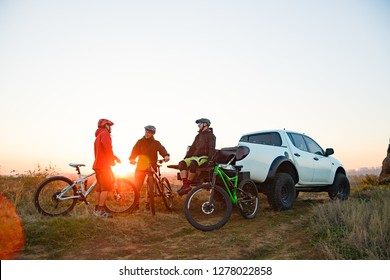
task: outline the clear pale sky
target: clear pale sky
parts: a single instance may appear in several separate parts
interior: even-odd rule
[[[104,1],[0,0],[0,174],[7,174],[12,170],[22,173],[36,168],[37,164],[46,167],[51,165],[64,172],[70,172],[69,162],[86,163],[86,172],[90,171],[93,163],[93,141],[98,119],[107,118],[115,122],[112,132],[114,151],[125,164],[135,142],[144,134],[144,126],[150,124],[157,126],[156,139],[160,140],[170,153],[172,165],[180,161],[197,133],[196,119],[202,117],[210,118],[217,138],[217,148],[235,146],[243,133],[266,129],[287,129],[305,133],[313,138],[324,148],[334,147],[335,155],[347,169],[381,166],[390,139],[390,1],[333,0],[315,1],[212,1],[134,1],[130,0]]]

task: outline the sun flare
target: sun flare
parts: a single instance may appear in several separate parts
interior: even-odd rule
[[[128,175],[129,173],[133,173],[135,171],[135,167],[134,165],[130,165],[130,163],[123,163],[121,164],[116,164],[116,165],[112,167],[112,169],[115,175],[121,177]]]

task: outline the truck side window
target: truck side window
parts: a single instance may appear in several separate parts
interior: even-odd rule
[[[310,137],[304,136],[304,138],[308,147],[310,153],[321,155],[324,155],[324,152],[322,148],[312,139]]]
[[[269,133],[265,133],[255,134],[243,136],[240,140],[241,142],[245,142],[259,144],[277,146],[281,146],[282,142],[279,133],[273,132]]]
[[[297,148],[304,151],[308,151],[306,144],[302,135],[297,134],[293,133],[288,133],[288,135],[290,139],[296,148]]]

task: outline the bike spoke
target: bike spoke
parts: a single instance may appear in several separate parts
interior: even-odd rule
[[[55,176],[47,179],[40,184],[34,196],[34,203],[39,212],[42,214],[50,216],[55,216],[67,214],[68,212],[72,210],[77,202],[77,199],[59,199],[59,195],[63,194],[62,198],[76,196],[76,191],[74,187],[69,188],[72,183],[70,179],[60,176]],[[65,193],[63,193],[65,189],[70,189]]]
[[[237,190],[237,199],[238,197],[237,203],[240,212],[242,216],[248,219],[251,219],[255,217],[258,211],[259,206],[259,202],[257,188],[253,181],[249,180],[246,180],[242,182],[241,181],[240,186]]]
[[[129,180],[123,179],[118,179],[117,182],[116,187],[113,193],[109,194],[109,195],[105,203],[107,210],[113,213],[123,213],[131,210],[134,206],[138,198],[138,194],[135,187]]]
[[[214,196],[210,198],[211,192],[211,188],[209,187],[201,188],[203,187],[198,187],[189,193],[186,200],[185,204],[185,208],[186,216],[190,223],[195,227],[201,230],[207,231],[216,229],[224,225],[227,221],[230,216],[231,212],[231,203],[226,193],[224,194],[222,189],[215,189]]]

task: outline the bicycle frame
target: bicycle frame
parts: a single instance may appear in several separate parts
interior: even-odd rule
[[[74,183],[66,187],[57,195],[57,199],[60,200],[65,200],[78,198],[82,198],[85,203],[87,201],[85,200],[89,195],[97,183],[97,182],[96,178],[95,180],[88,189],[85,189],[86,185],[87,179],[92,176],[96,173],[92,173],[88,175],[84,176],[83,177],[78,169],[78,179],[72,182]],[[79,195],[73,196],[68,196],[64,197],[64,194],[71,190],[74,186],[78,186],[76,185],[80,185],[80,190],[78,190]]]
[[[236,204],[238,199],[237,198],[237,192],[238,178],[239,178],[238,174],[238,170],[236,168],[235,171],[236,175],[231,177],[228,176],[222,169],[219,165],[216,165],[214,169],[212,181],[212,186],[215,186],[217,176],[220,178],[223,183],[226,190],[233,204]]]
[[[159,184],[161,184],[161,177],[160,166],[158,162],[157,165],[157,170],[155,170],[150,164],[147,172],[148,180],[149,176],[152,176],[153,180]],[[154,185],[154,193],[157,194],[156,187],[158,186]],[[147,180],[146,181],[147,183]]]

